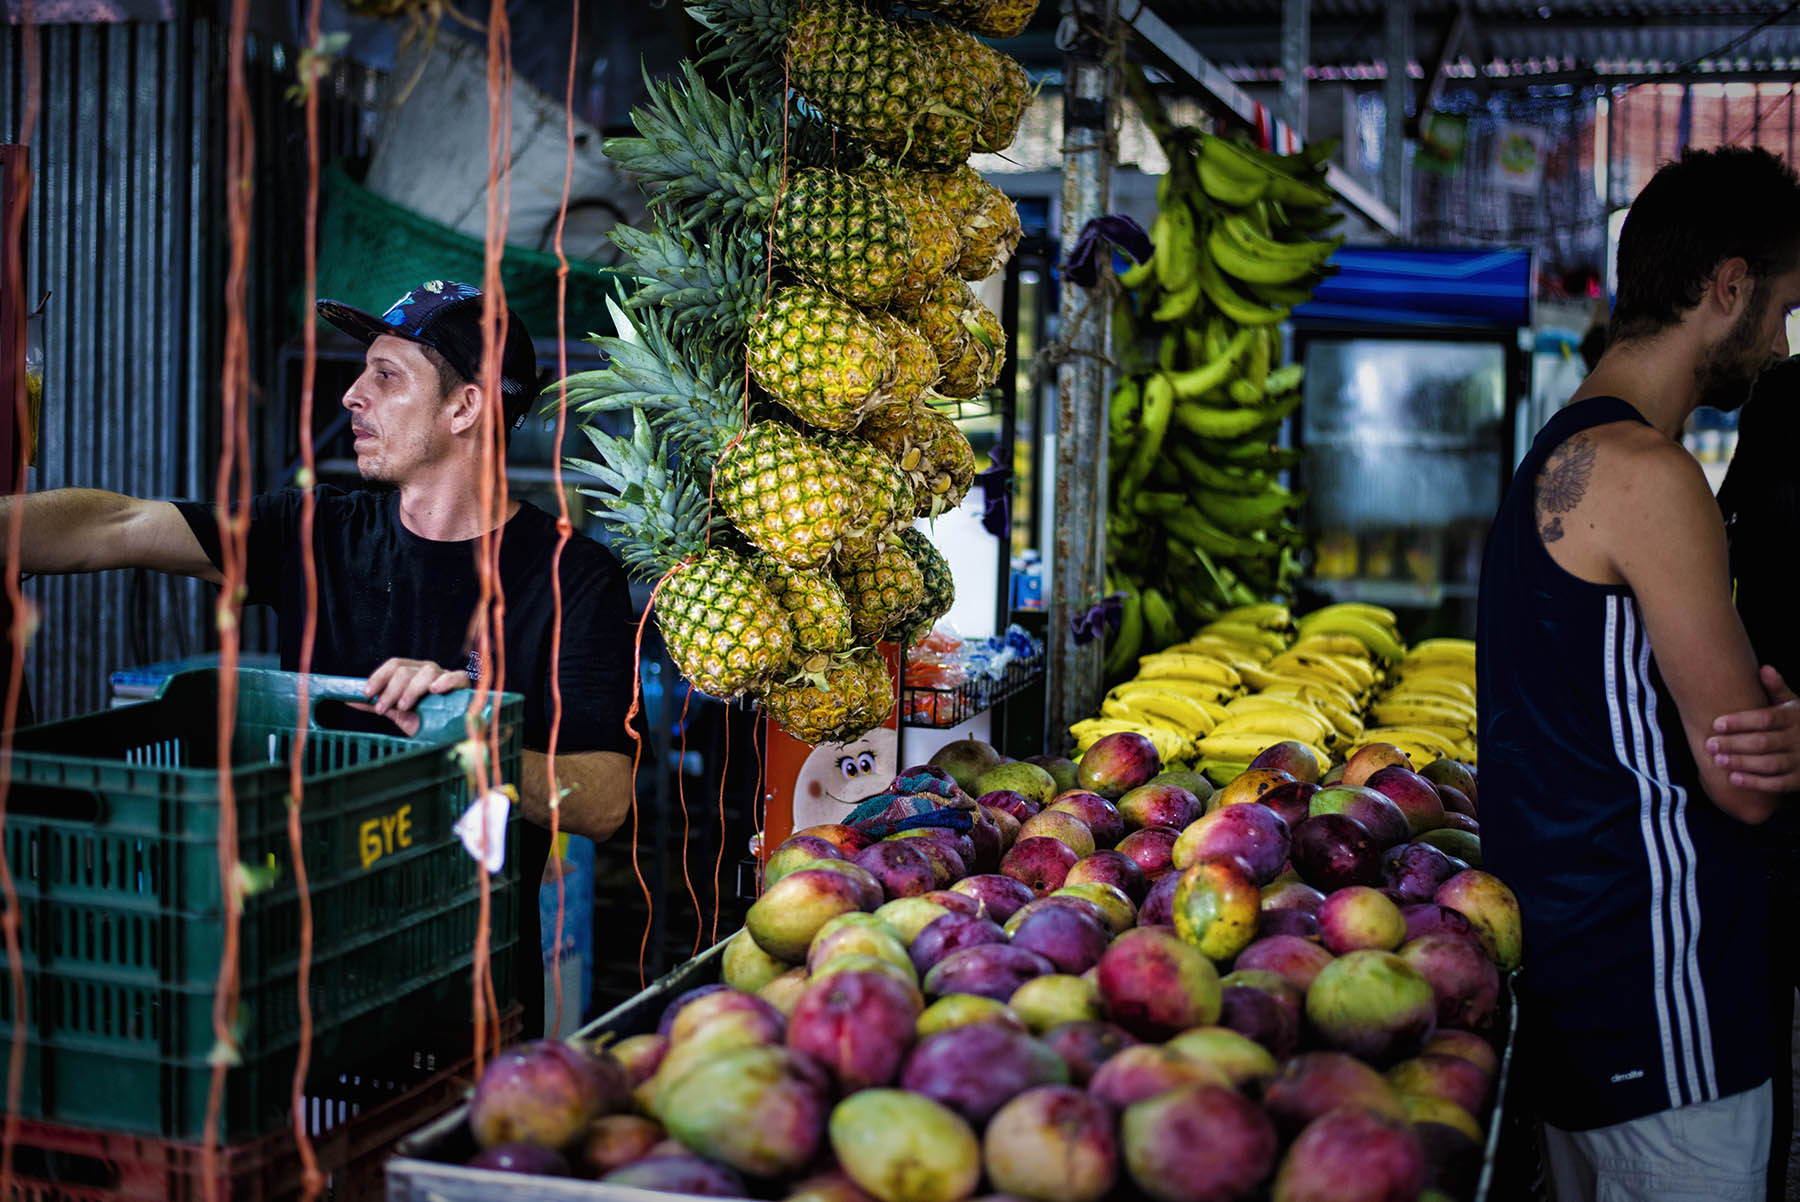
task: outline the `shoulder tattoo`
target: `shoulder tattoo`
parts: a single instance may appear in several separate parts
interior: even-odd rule
[[[1560,516],[1573,510],[1584,497],[1595,459],[1595,449],[1589,434],[1582,432],[1574,435],[1554,450],[1548,458],[1536,481],[1535,504],[1540,520],[1540,535],[1545,542],[1557,541],[1565,534]]]

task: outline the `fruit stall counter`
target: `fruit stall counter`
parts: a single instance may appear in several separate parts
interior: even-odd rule
[[[914,955],[941,958],[924,980],[938,1000],[923,1010],[894,962],[877,968],[886,935],[861,912],[846,912],[818,932],[803,954],[836,986],[786,991],[771,978],[755,996],[724,983],[752,984],[768,970],[748,927],[581,1030],[575,1044],[607,1048],[633,1084],[629,1100],[616,1088],[613,1113],[596,1119],[544,1176],[519,1160],[511,1172],[469,1166],[481,1149],[467,1106],[406,1138],[387,1168],[388,1202],[480,1202],[524,1197],[649,1202],[654,1193],[714,1197],[788,1197],[823,1202],[955,1202],[975,1191],[982,1172],[993,1188],[1045,1202],[1101,1202],[1132,1178],[1159,1202],[1200,1202],[1206,1198],[1338,1198],[1337,1193],[1264,1193],[1277,1131],[1293,1159],[1325,1098],[1396,1090],[1429,1155],[1460,1160],[1460,1188],[1427,1198],[1513,1198],[1520,1166],[1500,1161],[1520,1126],[1505,1109],[1517,1025],[1510,976],[1503,979],[1487,1037],[1445,1028],[1416,1056],[1382,1073],[1349,1055],[1308,1050],[1277,1064],[1247,1038],[1221,1026],[1187,1027],[1159,1045],[1094,1018],[1045,1026],[1076,976],[1043,973],[999,1003],[991,981],[1007,964],[974,965],[977,945],[957,946],[977,920],[917,897],[882,906],[881,924],[912,930]],[[1197,1194],[1173,1184],[1186,1169],[1161,1133],[1210,1122],[1200,1146],[1226,1141],[1233,1118],[1249,1128],[1246,1147],[1220,1170],[1244,1176],[1243,1191]],[[883,1187],[882,1160],[896,1154],[880,1131],[930,1132],[937,1122],[948,1130],[899,1151],[941,1159],[968,1178],[949,1192]],[[1093,971],[1103,981],[1128,977],[1145,961],[1200,966],[1174,939],[1143,928],[1107,945]],[[1051,904],[1031,926],[1007,920],[1016,959],[1053,951],[1087,926]],[[847,1091],[827,1127],[834,1153],[858,1178],[816,1172],[818,1148],[793,1133],[823,1117],[831,1077]],[[1470,1118],[1423,1095],[1444,1087],[1492,1097],[1483,1144],[1461,1134]],[[1023,1196],[1038,1161],[1062,1162],[1064,1152],[1088,1157],[1087,1189],[1061,1176]],[[1074,1148],[1044,1148],[1050,1101],[1083,1107]],[[1354,1136],[1379,1143],[1396,1128],[1368,1118]],[[1126,986],[1111,991],[1113,1018],[1127,1019]],[[532,1107],[553,1107],[563,1094],[541,1086]],[[766,942],[778,943],[780,923],[753,924]],[[568,1171],[608,1173],[605,1180],[572,1180]],[[915,1022],[918,1044],[892,1034]],[[1193,1018],[1171,1013],[1162,1034]]]
[[[618,1189],[835,1202],[961,1202],[982,1190],[1044,1202],[1102,1202],[1130,1189],[1161,1202],[1512,1198],[1531,1166],[1530,1144],[1504,1104],[1515,1036],[1511,975],[1523,958],[1516,899],[1482,864],[1468,689],[1474,648],[1455,639],[1400,643],[1386,615],[1340,606],[1297,616],[1262,605],[1236,612],[1150,662],[1102,723],[1078,723],[1079,761],[962,739],[901,772],[849,814],[801,828],[769,851],[743,930],[564,1045],[535,1045],[496,1059],[463,1117],[451,1117],[410,1140],[388,1179],[395,1202],[508,1196],[524,1182],[533,1197],[615,1197]],[[603,1063],[606,1091],[571,1089],[570,1056]]]
[[[672,1196],[719,1196],[715,1181],[664,1182],[664,1189],[471,1168],[467,1163],[478,1151],[464,1105],[403,1139],[387,1166],[387,1202],[522,1202],[526,1199],[575,1202],[652,1202]],[[610,1046],[629,1056],[632,1044],[645,1047],[657,1039],[657,1030],[670,1031],[681,1004],[726,989],[719,981],[731,944],[728,939],[689,961],[581,1030],[575,1039]],[[1494,1036],[1499,1042],[1493,1102],[1471,1202],[1494,1202],[1516,1196],[1523,1167],[1503,1160],[1522,1138],[1530,1140],[1529,1125],[1506,1109],[1517,1029],[1512,980],[1504,981]],[[837,1178],[790,1195],[818,1202],[868,1202],[868,1197]],[[1003,1075],[984,1065],[983,1075]]]

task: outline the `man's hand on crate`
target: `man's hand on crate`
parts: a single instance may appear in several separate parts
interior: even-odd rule
[[[372,699],[369,705],[358,707],[388,717],[408,736],[415,734],[420,727],[420,719],[414,710],[420,700],[430,694],[440,694],[471,686],[471,677],[465,669],[445,669],[434,662],[394,657],[381,664],[369,678],[363,694]]]

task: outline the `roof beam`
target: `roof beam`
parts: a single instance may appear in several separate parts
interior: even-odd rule
[[[1120,21],[1139,35],[1140,47],[1149,57],[1198,87],[1209,106],[1256,130],[1269,114],[1190,42],[1140,0],[1126,2],[1120,10]],[[1347,189],[1341,185],[1349,179],[1342,171],[1328,172],[1328,181],[1351,207],[1380,229],[1395,235],[1401,234],[1401,218],[1398,212],[1360,188]]]
[[[1465,41],[1473,40],[1469,37],[1472,23],[1466,3],[1459,7],[1455,15],[1437,39],[1431,62],[1425,66],[1425,72],[1416,89],[1413,110],[1406,123],[1406,137],[1414,141],[1419,137],[1422,121],[1435,103],[1445,81],[1447,67],[1462,54]]]

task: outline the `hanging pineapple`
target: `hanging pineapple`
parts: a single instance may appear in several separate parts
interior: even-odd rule
[[[838,562],[837,579],[849,603],[853,627],[859,636],[871,640],[884,638],[898,631],[925,599],[925,583],[923,571],[903,542],[898,537],[882,540],[866,560]]]
[[[960,250],[952,270],[964,280],[981,281],[998,272],[1016,249],[1023,233],[1015,205],[996,187],[964,164],[951,171],[923,173],[920,178],[920,189],[942,210],[955,228]]]
[[[793,736],[809,743],[844,742],[884,723],[894,708],[894,688],[885,662],[873,648],[864,648],[833,659],[815,671],[799,674],[766,690],[760,699],[771,715]]]
[[[895,633],[895,641],[903,647],[911,647],[927,634],[949,611],[955,600],[954,584],[949,564],[943,555],[925,534],[915,528],[909,528],[900,532],[898,539],[920,569],[923,581],[923,596],[920,604]]]
[[[1000,368],[1004,332],[961,280],[991,276],[1018,245],[1019,223],[1010,201],[966,166],[969,154],[1009,144],[1032,93],[1020,67],[967,32],[1006,37],[1028,18],[1036,0],[929,0],[920,6],[943,20],[893,16],[860,0],[696,0],[691,7],[732,90],[712,92],[692,65],[650,87],[650,100],[632,115],[638,136],[609,139],[605,151],[646,189],[651,227],[613,234],[640,284],[613,322],[619,337],[598,339],[612,366],[568,381],[577,413],[633,412],[633,439],[588,429],[600,460],[575,463],[603,481],[593,494],[634,572],[663,579],[654,603],[676,664],[705,692],[755,695],[783,726],[807,741],[853,738],[892,712],[893,682],[874,642],[918,637],[946,612],[955,593],[947,562],[910,521],[958,505],[976,473],[968,439],[932,402],[971,397],[992,385]],[[784,107],[789,84],[804,103]]]
[[[663,318],[642,313],[635,320],[615,308],[615,327],[629,335],[594,340],[611,358],[611,368],[575,376],[568,381],[570,406],[578,412],[630,409],[651,414],[665,440],[697,479],[711,472],[713,500],[738,531],[755,546],[791,567],[819,567],[830,559],[847,527],[862,524],[855,510],[861,500],[855,479],[824,445],[793,428],[771,420],[748,421],[740,376],[723,364],[694,364],[667,339]]]
[[[614,531],[613,545],[627,571],[642,581],[662,579],[655,602],[665,643],[676,666],[700,691],[727,699],[766,686],[787,670],[793,649],[793,625],[750,563],[726,547],[709,547],[708,501],[692,480],[678,481],[668,467],[667,447],[655,438],[643,412],[634,413],[631,439],[615,438],[591,426],[584,428],[599,457],[597,461],[571,459],[572,465],[595,476],[607,487],[581,489],[597,502],[594,515]]]
[[[669,211],[684,228],[702,222],[770,233],[775,260],[805,280],[861,304],[885,306],[931,262],[943,260],[942,250],[914,232],[904,202],[874,174],[852,176],[821,167],[792,168],[781,160],[781,131],[767,106],[745,106],[711,92],[691,65],[684,64],[679,78],[650,84],[651,100],[632,115],[641,136],[610,138],[605,143],[606,154],[653,192],[650,207]]]

